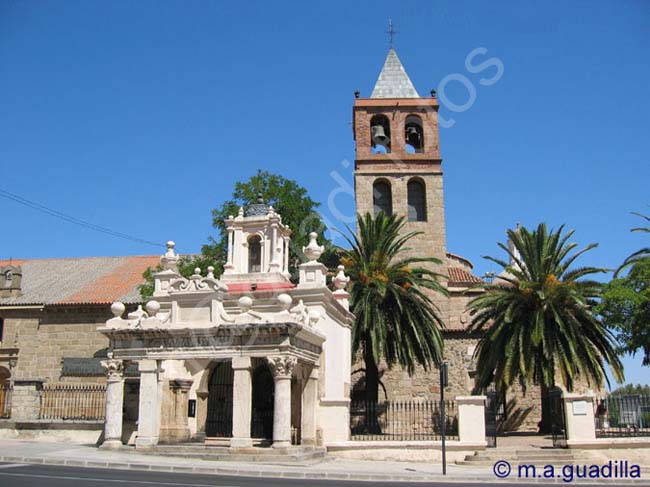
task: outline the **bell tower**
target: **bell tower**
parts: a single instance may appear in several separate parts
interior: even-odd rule
[[[420,97],[404,68],[395,50],[391,46],[379,77],[369,98],[361,98],[356,92],[353,110],[353,128],[356,147],[355,168],[355,195],[357,211],[361,214],[383,212],[406,217],[405,232],[423,232],[409,241],[410,253],[415,256],[437,257],[444,264],[435,270],[447,275],[447,263],[442,171],[439,144],[438,117],[438,103],[433,91],[431,97]]]

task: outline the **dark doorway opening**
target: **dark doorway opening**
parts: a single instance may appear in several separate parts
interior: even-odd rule
[[[252,410],[251,437],[255,439],[272,440],[273,436],[274,389],[274,384],[273,377],[270,370],[266,364],[262,363],[257,366],[253,371],[252,380]]]
[[[232,437],[233,390],[233,384],[234,374],[230,362],[219,362],[214,369],[210,377],[208,388],[208,408],[206,420],[206,437]]]

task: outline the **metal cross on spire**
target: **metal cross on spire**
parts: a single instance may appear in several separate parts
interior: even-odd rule
[[[390,35],[389,36],[390,42],[390,47],[393,48],[394,46],[394,37],[397,32],[394,29],[393,23],[391,18],[389,18],[388,25],[388,31],[385,32]]]

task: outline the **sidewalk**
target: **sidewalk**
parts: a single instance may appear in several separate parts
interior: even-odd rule
[[[71,445],[13,440],[0,440],[0,462],[23,463],[134,470],[167,471],[181,473],[211,474],[256,477],[294,478],[336,480],[375,481],[442,482],[504,482],[493,475],[492,467],[468,467],[449,464],[447,468],[447,476],[442,476],[440,464],[352,460],[329,457],[323,461],[302,465],[252,463],[198,460],[177,457],[159,456],[138,453],[133,450],[101,450],[93,446]],[[641,482],[635,481],[632,483],[649,485],[647,480],[642,478]],[[526,483],[539,482],[530,478]],[[616,483],[631,483],[619,479]],[[508,480],[515,482],[516,478]]]

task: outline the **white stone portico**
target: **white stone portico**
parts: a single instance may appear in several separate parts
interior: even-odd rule
[[[299,283],[291,283],[288,263],[290,232],[274,209],[260,201],[245,212],[241,208],[238,217],[228,217],[228,260],[220,280],[210,266],[204,276],[198,268],[188,280],[179,274],[177,266],[179,259],[172,241],[161,259],[163,270],[155,274],[154,299],[125,317],[125,306],[117,301],[112,307],[114,317],[97,330],[110,339],[108,359],[103,362],[108,374],[104,447],[120,447],[122,443],[122,412],[124,405],[124,372],[131,363],[138,364],[139,389],[136,448],[151,448],[160,443],[199,441],[239,448],[268,444],[280,449],[295,444],[314,445],[332,441],[347,441],[349,436],[349,395],[351,370],[350,341],[353,316],[348,309],[347,279],[341,266],[334,280],[334,293],[326,285],[326,267],[317,261],[324,249],[317,242],[317,235],[311,232],[309,245],[303,249],[307,261],[299,266]]]

